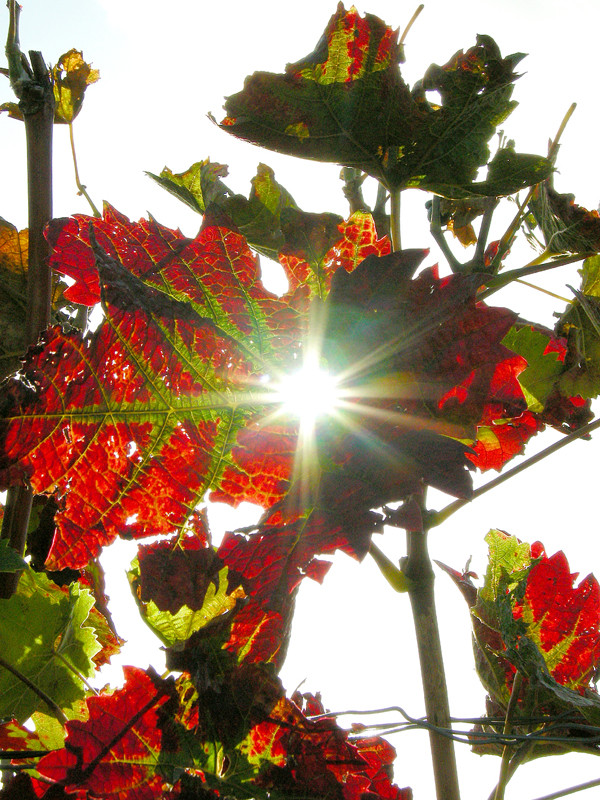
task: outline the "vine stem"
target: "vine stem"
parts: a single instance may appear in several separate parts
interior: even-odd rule
[[[516,475],[576,440],[585,436],[600,427],[600,417],[553,444],[504,473],[475,490],[471,498],[457,500],[451,503],[439,512],[430,512],[429,527],[436,527],[461,508]]]
[[[410,30],[425,7],[424,4],[420,4],[415,11],[412,16],[405,28],[400,38],[399,43],[401,45],[403,45],[405,41]]]
[[[391,199],[390,220],[390,233],[392,241],[392,250],[397,251],[401,250],[401,232],[400,219],[401,197],[401,190],[392,190],[390,194]]]
[[[451,730],[451,721],[448,694],[434,596],[434,574],[427,547],[427,530],[424,525],[422,531],[407,531],[407,557],[402,569],[409,582],[409,593],[417,641],[427,720],[438,728]],[[437,800],[460,800],[460,794],[454,744],[451,738],[431,729],[429,735]],[[424,508],[424,491],[420,501]]]
[[[28,254],[28,304],[25,321],[26,345],[36,344],[40,333],[50,324],[51,298],[51,272],[48,262],[48,246],[43,232],[52,215],[52,141],[54,118],[54,94],[48,70],[40,52],[30,51],[31,67],[24,68],[19,47],[18,24],[19,8],[15,0],[9,0],[10,24],[6,49],[9,60],[11,85],[16,89],[25,125],[27,153],[29,237]],[[1,537],[9,540],[11,546],[21,556],[24,551],[33,493],[27,485],[9,488]],[[0,597],[9,598],[14,594],[20,573],[0,573]]]
[[[499,779],[494,795],[494,800],[504,800],[506,786],[510,777],[511,747],[506,743],[503,749]],[[508,703],[503,731],[503,735],[507,735],[511,732],[513,715],[517,705],[522,683],[522,676],[520,672],[517,672],[514,678],[510,698]]]

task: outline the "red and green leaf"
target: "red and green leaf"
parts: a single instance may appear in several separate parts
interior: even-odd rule
[[[298,429],[293,419],[271,417],[273,399],[263,381],[281,375],[301,357],[312,320],[308,294],[327,296],[311,336],[323,337],[321,349],[348,398],[340,423],[320,430],[319,458],[326,474],[320,495],[359,499],[363,511],[406,497],[420,480],[459,496],[469,496],[468,447],[448,437],[476,443],[473,458],[481,466],[501,466],[543,422],[578,424],[587,410],[555,406],[532,419],[516,377],[524,367],[501,342],[516,319],[512,313],[477,303],[478,276],[439,278],[435,269],[411,277],[425,253],[414,251],[385,255],[389,243],[377,240],[370,217],[354,215],[318,265],[295,275],[297,286],[281,299],[269,294],[260,283],[258,262],[239,233],[209,223],[193,241],[150,221],[133,224],[109,208],[102,220],[80,217],[51,224],[54,265],[76,282],[68,290],[75,300],[93,304],[101,294],[105,318],[98,330],[84,337],[54,326],[31,352],[22,372],[7,385],[0,436],[3,450],[1,480],[5,487],[26,479],[37,493],[57,491],[64,496],[56,516],[57,533],[47,564],[51,568],[82,567],[117,535],[136,537],[180,531],[197,518],[196,508],[210,490],[213,498],[234,504],[247,499],[268,508],[280,501],[294,482]],[[359,444],[366,441],[396,468],[379,470],[380,477],[373,481]]]
[[[595,725],[600,718],[600,699],[593,684],[594,676],[600,662],[600,586],[591,574],[576,584],[577,574],[571,574],[566,558],[562,552],[549,557],[539,542],[530,546],[500,531],[490,531],[486,537],[490,554],[484,585],[477,590],[469,577],[444,567],[461,591],[471,609],[477,671],[490,696],[491,707],[501,713],[506,710],[517,671],[524,677],[519,696],[519,704],[514,722],[518,726],[518,716],[522,713],[525,717],[551,715],[559,712],[576,725],[589,720]],[[553,752],[553,747],[540,746],[536,753]]]
[[[42,778],[61,785],[71,792],[84,790],[92,796],[125,800],[153,800],[162,789],[163,780],[155,771],[160,752],[161,732],[158,723],[158,711],[168,698],[169,688],[138,668],[125,667],[126,684],[120,690],[88,699],[89,717],[87,721],[72,720],[66,724],[67,736],[65,748],[46,755],[37,765],[37,771]]]
[[[487,144],[499,123],[509,115],[515,104],[510,99],[516,74],[514,68],[523,56],[518,53],[503,59],[493,39],[482,35],[466,53],[459,51],[444,67],[433,65],[411,92],[403,80],[398,65],[403,56],[397,33],[372,14],[361,17],[354,7],[347,12],[340,2],[315,51],[297,63],[288,65],[284,74],[255,73],[247,78],[243,90],[227,99],[222,129],[236,136],[274,150],[316,160],[334,162],[359,169],[375,177],[389,188],[421,187],[451,197],[509,194],[547,178],[552,168],[546,158],[515,153],[510,147],[498,152],[489,165],[487,180],[476,184],[477,171],[488,162],[490,152]],[[427,91],[438,91],[442,97],[439,106],[428,102]]]
[[[367,793],[371,796],[393,800],[410,800],[412,793],[410,789],[399,789],[390,779],[390,766],[395,756],[395,750],[381,738],[354,738],[350,742],[347,732],[339,728],[334,718],[311,719],[309,715],[324,714],[323,706],[312,697],[297,694],[293,697],[300,706],[284,697],[270,714],[269,720],[258,725],[251,731],[243,747],[250,763],[262,767],[256,784],[276,794],[283,796],[332,797],[341,800],[359,800]]]

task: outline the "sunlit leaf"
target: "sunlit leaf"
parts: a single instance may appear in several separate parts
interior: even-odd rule
[[[351,742],[347,732],[339,728],[334,718],[310,719],[310,714],[324,713],[322,705],[314,698],[296,693],[293,702],[284,697],[273,710],[268,721],[256,726],[242,747],[251,764],[262,765],[257,783],[277,796],[338,797],[359,800],[365,795],[392,800],[409,800],[413,797],[410,789],[401,789],[391,782],[388,769],[395,755],[394,749],[386,742],[378,738],[354,737]]]
[[[8,600],[0,600],[2,611],[0,615],[0,640],[2,657],[61,707],[67,709],[78,699],[84,696],[86,688],[82,679],[91,677],[95,671],[93,658],[101,648],[88,619],[93,600],[89,593],[75,584],[67,590],[58,587],[41,574],[28,570],[21,575],[16,594]],[[18,679],[15,675],[0,667],[0,716],[14,717],[23,722],[37,709],[49,711],[40,697]]]
[[[52,328],[26,368],[27,379],[15,378],[6,394],[12,397],[14,417],[5,430],[5,449],[10,453],[9,482],[28,474],[37,491],[69,486],[64,508],[55,517],[60,532],[49,559],[53,567],[82,566],[119,532],[139,536],[179,529],[209,488],[217,488],[223,475],[240,469],[229,458],[239,428],[253,416],[253,395],[264,396],[258,377],[290,359],[289,343],[299,342],[301,322],[293,301],[278,300],[260,285],[256,261],[239,235],[210,226],[194,241],[153,225],[136,227],[114,215],[96,224],[100,241],[128,263],[137,255],[135,263],[143,281],[97,247],[96,257],[102,276],[106,322],[93,334],[82,340],[79,335]],[[84,219],[66,224],[60,264],[78,279],[72,290],[79,298],[93,303],[99,278]],[[251,499],[270,504],[285,492],[285,475],[265,475],[255,456],[246,465],[237,498],[230,483],[227,490],[231,500]],[[168,252],[161,269],[154,269],[162,249]]]
[[[402,57],[397,34],[374,15],[360,16],[354,7],[348,11],[340,3],[315,51],[302,60],[287,66],[285,74],[256,73],[246,79],[244,90],[227,98],[222,130],[273,150],[322,161],[331,161],[362,170],[392,188],[418,187],[454,197],[509,194],[549,176],[551,164],[541,157],[517,154],[509,147],[499,153],[490,164],[487,180],[476,184],[478,169],[486,164],[490,154],[487,143],[497,127],[510,113],[516,104],[510,99],[520,53],[503,59],[494,41],[488,36],[478,36],[477,44],[465,53],[459,51],[443,68],[433,64],[411,93],[401,77],[398,64]],[[430,102],[426,92],[439,92],[441,103]]]
[[[513,730],[519,729],[519,716],[532,717],[562,713],[565,721],[565,736],[578,734],[568,730],[569,721],[575,726],[589,720],[596,724],[600,717],[600,699],[592,683],[600,658],[600,586],[591,574],[576,585],[577,574],[570,574],[567,560],[561,551],[549,558],[540,542],[530,545],[499,531],[490,531],[486,537],[489,547],[489,562],[484,584],[478,591],[467,576],[445,568],[461,590],[471,608],[475,645],[476,664],[479,676],[490,694],[491,707],[498,713],[507,706],[517,671],[521,674],[523,681],[513,719]],[[533,756],[555,752],[555,745],[539,743]]]
[[[518,374],[518,380],[522,388],[529,409],[538,413],[543,411],[548,397],[553,390],[559,377],[564,370],[563,363],[566,348],[554,339],[536,330],[531,326],[526,326],[519,329],[512,328],[502,342],[510,349],[524,358],[527,364],[526,368]]]
[[[92,68],[83,58],[82,52],[72,49],[60,56],[58,61],[52,68],[53,87],[55,100],[55,123],[71,123],[81,110],[87,86],[99,80],[100,75],[98,70]]]
[[[196,537],[178,538],[171,540],[164,540],[154,545],[140,547],[128,575],[142,618],[167,646],[187,640],[193,633],[224,613],[233,609],[244,593],[235,586],[229,587],[228,570],[211,546],[201,544]]]
[[[88,699],[89,719],[84,722],[76,720],[67,723],[67,746],[44,757],[36,766],[40,775],[56,782],[61,782],[73,792],[82,787],[92,796],[122,800],[153,800],[162,789],[163,779],[153,771],[160,753],[161,733],[157,724],[158,709],[167,699],[167,689],[157,681],[158,687],[148,675],[138,668],[125,667],[126,685],[112,694],[107,693]]]

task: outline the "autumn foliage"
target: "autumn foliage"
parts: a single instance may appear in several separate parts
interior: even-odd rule
[[[554,330],[523,320],[517,313],[492,303],[510,243],[473,240],[481,257],[460,270],[437,266],[429,251],[393,249],[388,222],[365,207],[342,217],[302,211],[267,166],[260,166],[247,199],[228,190],[225,166],[203,160],[178,175],[167,169],[153,179],[204,217],[198,235],[191,239],[152,220],[134,222],[107,204],[102,215],[51,219],[46,231],[56,283],[55,320],[4,383],[0,405],[0,486],[31,486],[40,512],[27,541],[35,570],[2,542],[0,564],[5,571],[23,570],[15,595],[0,602],[0,752],[23,771],[3,790],[2,799],[71,797],[127,800],[236,797],[410,800],[411,792],[393,781],[394,750],[383,738],[341,728],[317,696],[285,693],[277,674],[285,658],[296,593],[305,577],[323,582],[338,549],[361,561],[370,550],[372,535],[390,523],[426,534],[427,510],[415,502],[429,485],[463,501],[473,496],[473,474],[501,470],[547,425],[568,434],[581,430],[592,418],[590,402],[600,391],[599,301],[600,221],[551,187],[552,159],[517,152],[507,143],[491,155],[489,144],[497,125],[510,113],[517,56],[503,57],[490,36],[429,71],[411,90],[401,78],[402,47],[395,32],[377,18],[338,6],[316,51],[279,74],[256,73],[226,103],[223,131],[287,154],[342,164],[376,178],[390,193],[415,187],[444,196],[447,230],[471,224],[488,206],[477,204],[535,186],[526,222],[551,244],[551,255],[582,254],[582,285]],[[600,658],[600,587],[591,575],[577,585],[563,556],[492,530],[488,571],[480,588],[466,575],[444,566],[467,600],[472,615],[478,671],[489,695],[488,713],[472,733],[475,750],[502,754],[500,718],[516,695],[515,730],[541,731],[560,714],[565,738],[600,722],[600,701],[592,683]],[[158,538],[140,546],[128,576],[142,618],[166,648],[169,677],[127,666],[124,687],[92,691],[89,681],[121,646],[103,597],[98,555],[117,538]],[[338,382],[337,411],[319,418],[307,444],[301,421],[280,402],[281,378],[297,370],[314,352]],[[265,509],[260,522],[213,545],[203,509],[207,498],[235,505],[247,500]],[[70,123],[96,74],[70,50],[54,69],[59,100]],[[0,231],[0,281],[21,280],[25,235],[6,225]],[[281,297],[262,284],[260,255],[278,260],[289,284]],[[69,325],[99,303],[103,314],[97,327]],[[439,90],[441,105],[431,105],[425,93]],[[555,752],[549,740],[534,752]],[[6,304],[1,330],[14,311]]]

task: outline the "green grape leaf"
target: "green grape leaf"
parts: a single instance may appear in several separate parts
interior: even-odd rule
[[[544,409],[547,399],[554,389],[557,381],[564,370],[564,365],[556,349],[551,349],[555,341],[551,336],[546,335],[532,326],[526,326],[521,328],[513,327],[501,342],[511,350],[524,358],[528,365],[518,376],[518,380],[521,387],[529,409],[534,412],[541,413]]]
[[[86,689],[83,679],[91,677],[95,670],[93,658],[101,648],[87,619],[94,602],[88,591],[74,584],[67,590],[57,587],[43,574],[27,570],[21,576],[15,596],[7,600],[0,600],[0,651],[7,662],[27,678],[62,708],[67,709],[84,696]],[[11,673],[0,667],[0,717],[8,716],[24,722],[36,710],[48,711],[41,698]]]
[[[578,394],[585,398],[596,398],[600,393],[600,256],[596,255],[585,260],[579,272],[583,278],[580,291],[573,289],[575,299],[562,316],[557,326],[558,333],[566,337],[569,345],[568,349],[569,355],[564,373],[560,380],[560,389],[566,393]]]
[[[26,562],[18,554],[10,545],[7,539],[2,539],[0,542],[0,572],[15,572],[21,570],[27,566]]]

